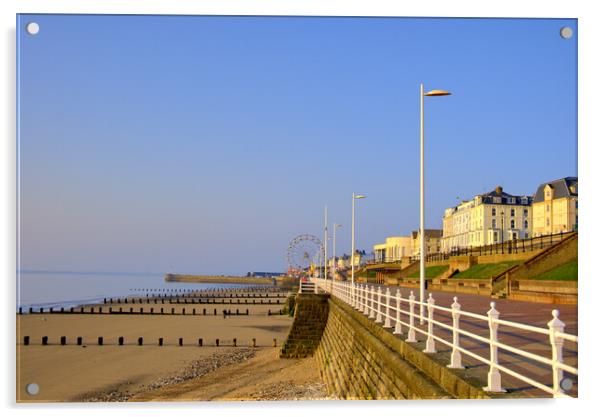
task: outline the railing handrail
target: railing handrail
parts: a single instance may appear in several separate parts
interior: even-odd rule
[[[313,278],[313,282],[324,291],[329,293],[355,308],[386,328],[395,327],[394,334],[402,334],[402,326],[408,328],[408,343],[416,342],[415,333],[427,336],[425,353],[435,353],[435,341],[452,348],[450,367],[455,368],[461,367],[461,353],[465,354],[489,366],[487,391],[502,392],[500,371],[516,378],[556,397],[567,397],[560,385],[563,372],[578,375],[577,368],[564,363],[562,352],[564,341],[578,343],[578,336],[564,332],[564,323],[558,319],[559,313],[557,309],[552,311],[553,318],[546,328],[500,319],[494,302],[490,303],[491,309],[485,315],[462,310],[456,296],[451,308],[437,305],[431,294],[426,302],[419,302],[412,293],[406,298],[401,295],[401,289],[392,295],[389,287],[382,291],[380,286],[369,285]],[[497,330],[499,325],[542,335],[549,337],[552,354],[552,358],[533,353],[497,340]],[[497,358],[499,348],[525,359],[538,362],[552,367],[552,388],[546,385],[500,364]],[[486,337],[461,328],[459,324],[462,317],[467,317],[488,323],[490,334]],[[489,346],[491,358],[487,359],[461,346],[459,342],[459,334]],[[429,325],[427,330],[414,324],[415,315],[414,306],[424,306],[429,313],[421,318]],[[452,332],[454,340],[450,341],[434,333],[433,325]],[[453,319],[451,325],[434,318],[434,311],[450,315]],[[401,302],[409,305],[408,311],[401,308]],[[409,322],[402,320],[401,315],[409,317]]]

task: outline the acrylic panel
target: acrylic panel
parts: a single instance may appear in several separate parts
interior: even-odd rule
[[[17,18],[17,180],[18,222],[16,376],[18,402],[377,400],[578,397],[577,277],[578,211],[577,140],[577,19],[553,19],[19,14]]]

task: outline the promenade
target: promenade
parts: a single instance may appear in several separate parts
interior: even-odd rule
[[[554,309],[559,310],[559,317],[565,325],[564,332],[573,335],[578,335],[578,310],[576,305],[557,305],[500,299],[494,299],[484,296],[436,291],[426,291],[425,300],[432,294],[436,306],[450,309],[455,297],[460,305],[461,311],[487,316],[491,302],[495,302],[495,308],[499,313],[499,319],[537,327],[546,331]],[[552,350],[549,335],[500,324],[498,330],[498,342],[533,354],[552,359]],[[499,347],[498,352],[498,364],[551,388],[553,376],[552,366]],[[433,331],[436,353],[428,353],[443,363],[450,363],[452,348],[437,340],[437,337],[452,342],[452,331],[437,324],[452,326],[453,322],[451,312],[435,309],[433,315],[434,322]],[[369,284],[368,291],[382,289],[381,321],[385,325],[387,311],[392,324],[391,333],[395,329],[396,306],[395,293],[400,290],[402,299],[408,299],[411,290],[419,302],[419,289],[375,284]],[[506,373],[501,372],[501,386],[510,394],[533,397],[549,397],[550,394]],[[489,365],[462,352],[461,361],[469,377],[486,384]],[[459,321],[459,329],[489,340],[490,332],[489,322],[483,320],[462,315]],[[486,359],[490,359],[490,347],[488,343],[460,334],[458,345],[474,354]],[[577,344],[566,340],[563,349],[564,364],[577,368],[578,363]],[[417,303],[414,307],[415,319],[414,326],[426,333],[428,328],[426,319],[421,325],[418,318],[419,307]],[[565,371],[565,376],[573,380],[573,387],[565,394],[573,396],[577,396],[577,377]],[[426,345],[426,335],[416,330],[417,345],[423,350]],[[370,293],[368,293],[368,310],[374,309],[374,318],[378,320],[377,301],[371,306]],[[402,325],[400,338],[404,340],[408,337],[408,326]],[[387,308],[385,293],[388,288],[391,295]],[[364,302],[365,290],[360,289],[360,302]],[[400,320],[406,324],[410,318],[401,314]],[[334,295],[345,300],[345,294],[335,291]],[[401,311],[408,311],[408,305],[402,302]],[[365,288],[365,284],[361,284],[360,288]],[[428,310],[425,306],[425,317]]]

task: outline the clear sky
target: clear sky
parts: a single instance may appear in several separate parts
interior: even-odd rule
[[[408,234],[419,226],[419,87],[451,90],[453,96],[426,98],[427,228],[440,228],[444,208],[500,185],[510,194],[532,195],[541,182],[577,174],[576,76],[577,24],[575,20],[245,17],[21,15],[18,22],[20,193],[20,268],[25,269],[93,271],[176,272],[223,274],[286,269],[285,252],[288,242],[298,234],[311,233],[323,238],[323,205],[329,206],[330,221],[344,224],[337,234],[337,253],[350,252],[351,193],[364,193],[368,198],[358,202],[356,216],[357,247],[368,250],[387,236]],[[38,22],[41,30],[33,37],[23,29],[30,21]],[[567,40],[558,35],[562,26],[571,26],[575,37]]]

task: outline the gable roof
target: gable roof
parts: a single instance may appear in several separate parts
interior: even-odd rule
[[[537,189],[536,193],[534,194],[533,201],[535,203],[544,201],[544,189],[546,185],[550,185],[554,190],[554,199],[555,199],[573,196],[578,196],[578,177],[567,177],[559,179],[553,181],[541,184]]]

